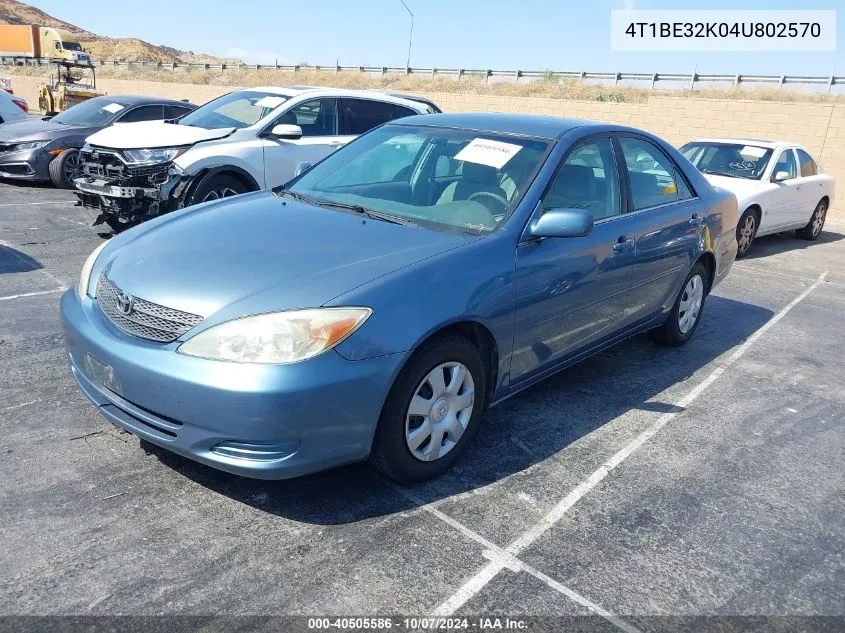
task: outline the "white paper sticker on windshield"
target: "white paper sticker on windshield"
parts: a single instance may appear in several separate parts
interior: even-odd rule
[[[285,100],[285,98],[280,96],[265,96],[256,102],[255,105],[259,107],[275,108],[282,104]]]
[[[765,155],[768,150],[764,148],[753,146],[744,146],[740,153],[744,156],[742,157],[748,156],[754,158],[761,158]]]
[[[498,141],[480,138],[475,138],[459,152],[454,156],[454,160],[465,161],[490,166],[500,170],[523,146]]]
[[[116,113],[125,108],[123,105],[116,103],[112,103],[105,106],[104,105],[102,109],[108,112],[112,113]]]

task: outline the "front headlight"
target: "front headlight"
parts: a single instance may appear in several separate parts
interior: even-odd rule
[[[338,308],[306,309],[264,314],[237,319],[211,327],[189,339],[178,348],[179,352],[187,355],[217,360],[248,363],[286,364],[308,359],[339,344],[361,326],[373,312],[369,307],[344,307]]]
[[[184,147],[176,147],[172,148],[137,149],[123,150],[123,156],[126,163],[131,165],[146,164],[156,164],[171,161],[183,153],[188,148]]]
[[[29,142],[14,144],[9,147],[7,151],[20,151],[38,149],[47,145],[49,141],[32,141],[34,142]]]
[[[84,299],[88,291],[91,273],[99,255],[109,242],[107,240],[100,245],[89,255],[84,264],[81,273],[77,289],[77,293],[80,299]]]

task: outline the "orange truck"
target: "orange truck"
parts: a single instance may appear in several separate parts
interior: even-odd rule
[[[62,60],[80,64],[90,64],[90,55],[84,51],[78,38],[70,32],[60,29],[35,25],[0,25],[0,57],[16,57],[39,58],[54,60]]]

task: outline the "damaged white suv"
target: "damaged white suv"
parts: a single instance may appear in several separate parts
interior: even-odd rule
[[[82,176],[74,180],[80,205],[100,211],[95,224],[107,224],[116,232],[163,213],[201,202],[277,186],[361,134],[385,122],[404,116],[440,112],[436,105],[419,97],[379,92],[291,86],[287,87],[264,87],[239,90],[219,97],[179,119],[116,125],[88,137],[81,152]]]

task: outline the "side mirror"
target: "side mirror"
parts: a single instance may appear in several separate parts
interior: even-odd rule
[[[774,174],[773,179],[774,182],[781,182],[789,179],[790,177],[789,172],[785,171],[779,171]]]
[[[313,163],[305,161],[306,162],[301,162],[297,164],[294,175],[296,177],[309,170],[313,165]]]
[[[297,125],[289,124],[277,124],[270,130],[269,135],[276,138],[290,140],[296,140],[301,138],[303,134],[301,127]]]
[[[529,223],[528,232],[531,237],[540,238],[551,238],[582,237],[590,234],[593,227],[593,215],[587,210],[576,208],[560,208],[556,209],[550,209]]]

